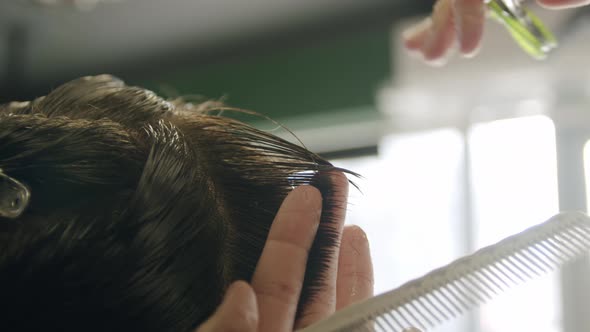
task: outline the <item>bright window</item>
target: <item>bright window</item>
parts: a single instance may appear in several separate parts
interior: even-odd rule
[[[389,290],[465,254],[469,246],[474,246],[470,251],[495,242],[549,218],[558,212],[555,145],[555,131],[551,120],[543,115],[476,124],[467,136],[468,150],[461,132],[454,130],[444,130],[387,137],[379,144],[379,156],[334,160],[335,164],[361,173],[366,179],[357,180],[363,193],[352,190],[347,222],[362,226],[369,235],[375,267],[377,294]],[[475,317],[475,324],[468,325],[466,320],[458,320],[442,326],[434,331],[472,332],[474,327],[479,332],[533,331],[558,332],[560,327],[558,281],[555,275],[549,275],[506,292],[481,308]],[[465,169],[466,151],[469,151],[469,169]]]
[[[479,248],[493,243],[543,221],[558,213],[555,129],[551,120],[543,116],[533,116],[492,122],[475,125],[469,136],[472,165],[472,190],[474,199],[475,245]],[[559,296],[559,280],[556,274],[551,274],[515,287],[483,307],[480,311],[480,332],[521,331],[554,332],[560,331]]]

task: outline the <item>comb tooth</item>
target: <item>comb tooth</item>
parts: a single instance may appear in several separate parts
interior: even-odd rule
[[[566,229],[565,231],[570,233],[574,236],[580,240],[580,242],[584,244],[584,246],[590,246],[590,234],[587,229],[582,228],[578,225],[576,225],[570,229]]]
[[[508,274],[503,265],[500,264],[500,261],[496,261],[493,265],[489,265],[492,267],[508,280],[509,281],[505,281],[503,278],[502,280],[510,287],[514,285],[518,284],[518,281]]]
[[[495,295],[498,295],[503,289],[497,284],[493,278],[486,274],[485,275],[485,271],[483,268],[478,270],[474,271],[474,275],[480,282],[483,285],[488,289]],[[493,287],[495,286],[496,288]]]
[[[371,332],[382,331],[386,331],[377,324],[378,319],[381,318],[383,323],[388,327],[388,330],[395,330],[395,326],[391,323],[387,321],[387,319],[382,317],[387,317],[388,312],[384,312],[380,317],[374,317],[369,320],[370,326],[371,326],[368,330]]]
[[[501,288],[497,289],[494,288],[495,284],[494,282],[487,282],[490,278],[483,273],[484,272],[480,270],[477,270],[473,271],[473,278],[475,278],[479,283],[481,285],[486,289],[490,291],[493,295],[498,295],[498,291],[502,290]]]
[[[427,330],[430,326],[433,326],[431,321],[425,318],[427,317],[419,310],[421,308],[416,307],[414,301],[410,301],[410,302],[405,303],[404,308],[411,318],[415,320],[417,324],[410,324],[410,326],[418,327],[423,330]],[[411,310],[414,309],[414,311]],[[416,315],[414,313],[415,311]]]
[[[579,229],[586,234],[589,234],[590,236],[590,224],[588,224],[588,221],[580,218],[581,219],[576,219],[572,222],[575,227]]]
[[[560,240],[555,238],[555,236],[553,236],[547,239],[547,243],[556,249],[560,254],[561,262],[563,262],[569,259],[574,256],[575,256],[575,252],[572,252],[570,248],[564,245]]]
[[[481,302],[480,298],[476,296],[470,287],[466,285],[465,281],[460,278],[456,280],[455,281],[456,287],[455,289],[463,295],[464,299],[468,301],[470,303],[470,307],[474,307],[478,306]]]
[[[526,276],[527,279],[532,279],[534,275],[532,275],[527,272],[527,268],[530,272],[531,271],[536,274],[538,274],[530,268],[528,264],[524,263],[525,264],[521,264],[517,259],[515,259],[514,255],[510,255],[506,259],[510,264],[513,267]]]
[[[544,243],[546,246],[552,248],[556,255],[557,260],[558,258],[559,265],[561,265],[572,257],[573,254],[568,250],[567,249],[562,247],[556,242],[552,239],[551,238],[547,238]]]
[[[506,278],[511,279],[504,274],[498,267],[492,264],[491,264],[486,267],[487,271],[488,271],[507,288],[509,288],[512,286],[504,279]],[[503,278],[496,273],[496,270],[505,276],[505,278]]]
[[[504,258],[496,262],[500,265],[514,276],[520,280],[522,282],[526,282],[526,280],[519,274],[515,272],[512,268],[511,264],[508,264],[511,262],[506,262],[506,259]],[[515,284],[519,284],[512,279],[511,279]]]
[[[583,252],[588,250],[587,249],[586,241],[585,241],[579,238],[575,232],[573,230],[569,231],[567,229],[563,231],[561,235],[560,233],[560,237],[564,239],[564,241],[568,242],[569,243],[577,249],[577,253]]]
[[[385,331],[387,327],[388,329],[392,326],[387,322],[386,315],[387,314],[383,314],[370,320],[371,321],[373,325],[372,329],[367,328],[367,330],[372,331],[370,330],[379,331]],[[352,331],[354,330],[352,329],[348,329]]]
[[[453,287],[448,289],[452,289],[457,294],[459,294],[458,298],[464,306],[466,310],[468,310],[473,307],[477,306],[478,302],[473,299],[473,297],[468,294],[464,292],[463,288],[460,284],[459,280],[457,279],[455,280],[454,280],[452,285]],[[464,300],[470,302],[470,304],[466,304],[461,300],[459,299],[466,299]]]
[[[572,223],[573,227],[571,227],[579,230],[579,231],[584,233],[590,235],[590,225],[585,221],[581,220],[577,220],[573,222]]]
[[[423,318],[431,327],[437,325],[431,320],[434,320],[439,323],[441,323],[441,321],[434,313],[426,304],[424,301],[425,300],[425,296],[421,296],[417,298],[413,302],[415,302],[416,306],[424,310],[425,314],[421,311],[417,310],[419,313]],[[413,307],[413,303],[411,304]]]
[[[444,301],[440,301],[438,297],[436,297],[436,291],[432,291],[430,295],[427,295],[422,298],[426,301],[426,305],[427,305],[433,308],[438,312],[439,316],[436,316],[436,318],[441,317],[443,318],[438,320],[440,322],[447,320],[451,319],[450,318],[455,316],[451,310],[448,307]],[[446,311],[450,313],[450,315],[446,315],[448,314],[440,308],[443,307]]]
[[[444,288],[444,290],[443,295],[446,291],[454,300],[455,298],[456,303],[461,306],[459,312],[462,313],[469,310],[471,307],[466,303],[466,299],[462,297],[462,294],[458,293],[455,290],[453,285],[449,285],[449,286]]]
[[[378,328],[382,331],[386,331],[393,326],[392,325],[391,323],[387,321],[387,315],[383,315],[379,317],[378,316],[376,320],[375,318],[375,323]]]
[[[444,287],[440,289],[442,295],[446,298],[450,298],[454,300],[455,301],[448,301],[453,304],[453,306],[457,308],[457,312],[460,313],[469,310],[470,307],[463,301],[461,294],[459,294],[453,289],[453,285],[449,283]]]
[[[513,252],[513,254],[507,257],[506,256],[506,261],[515,269],[525,276],[525,282],[529,280],[534,278],[534,274],[539,274],[531,268],[528,264],[524,263],[522,263],[515,258],[515,254]],[[530,271],[531,273],[528,272]]]
[[[572,257],[578,256],[579,254],[584,252],[587,251],[584,247],[583,245],[579,244],[576,240],[572,239],[568,239],[567,237],[561,237],[560,241],[565,245],[567,242],[568,247],[572,248],[573,247],[575,249],[569,249],[574,253]]]
[[[479,294],[481,294],[485,297],[481,303],[485,303],[493,297],[489,291],[486,289],[488,289],[488,285],[484,285],[486,284],[480,280],[475,273],[475,271],[473,271],[466,276],[466,280],[468,280],[479,292]],[[494,292],[492,289],[492,293]]]
[[[480,277],[483,278],[484,285],[489,283],[489,288],[495,293],[493,294],[498,294],[497,290],[500,291],[504,290],[496,281],[493,276],[489,274],[487,269],[486,268],[482,268],[479,270],[474,272]],[[494,289],[492,286],[496,287],[497,289],[498,290]]]
[[[428,326],[433,326],[433,323],[428,317],[422,310],[422,306],[419,306],[419,303],[416,303],[418,298],[413,299],[415,300],[408,301],[405,305],[407,308],[407,312],[410,314],[411,318],[417,321],[425,322]],[[416,313],[416,315],[413,314]]]
[[[573,240],[571,236],[569,236],[563,232],[557,234],[555,234],[554,239],[560,244],[570,249],[572,253],[576,255],[580,252],[585,250],[584,246],[580,245],[577,241]]]
[[[475,300],[476,306],[486,302],[486,300],[482,297],[480,295],[476,288],[475,291],[471,283],[468,279],[468,275],[466,275],[462,278],[457,280],[462,284],[464,288],[468,290],[470,296],[471,296],[476,299]]]
[[[549,266],[548,266],[542,261],[536,256],[531,254],[531,249],[527,248],[516,254],[516,258],[520,260],[522,256],[524,260],[529,262],[533,265],[539,270],[543,273],[547,273],[551,271],[553,269]]]
[[[523,250],[523,255],[530,257],[531,261],[533,261],[541,265],[545,266],[545,267],[548,272],[554,270],[555,267],[551,266],[548,262],[537,254],[534,246],[530,246],[527,250]]]
[[[403,330],[406,325],[402,324],[396,317],[395,313],[393,312],[388,312],[387,315],[387,317],[391,319],[394,322],[391,324],[392,327],[393,325],[394,329],[396,325],[401,330],[402,328]]]
[[[583,249],[582,250],[587,252],[590,248],[590,237],[586,237],[582,232],[577,230],[578,229],[571,228],[573,229],[566,229],[565,231],[570,237],[575,239],[580,245]]]
[[[557,242],[561,245],[565,246],[576,256],[577,256],[582,252],[586,251],[585,245],[582,243],[578,242],[577,238],[570,235],[565,231],[567,230],[562,230],[561,232],[557,233],[554,237]]]
[[[586,243],[590,242],[590,229],[581,227],[582,226],[577,226],[575,229],[577,234],[579,234],[579,236],[584,238]]]
[[[453,317],[457,317],[459,315],[463,312],[463,309],[458,306],[453,300],[457,301],[457,300],[452,293],[450,298],[449,295],[445,292],[448,292],[445,287],[441,287],[441,288],[434,292],[433,291],[433,296],[441,303],[443,303],[444,308],[448,310],[448,311]],[[444,304],[448,304],[453,307],[454,311]],[[441,300],[438,296],[439,292],[444,299]]]
[[[439,324],[448,319],[445,314],[441,312],[439,307],[435,305],[434,306],[432,302],[429,298],[428,295],[422,295],[421,297],[417,299],[418,304],[427,312],[429,316]],[[434,326],[438,324],[433,324],[430,326]]]
[[[402,307],[405,311],[410,317],[413,321],[417,323],[421,329],[425,330],[427,327],[424,322],[425,321],[430,326],[432,326],[432,322],[426,319],[420,319],[420,317],[424,317],[424,314],[418,310],[415,306],[413,302],[414,301],[410,301],[406,303],[405,303],[403,307]],[[420,315],[419,317],[415,315],[412,309],[414,309],[416,313]],[[409,321],[409,326],[413,326],[412,321]]]
[[[404,307],[406,306],[401,306],[396,312],[398,313],[401,319],[405,325],[401,325],[407,327],[413,326],[417,324],[420,329],[425,330],[426,328],[422,323],[414,318],[415,323],[413,324],[411,320],[408,320],[404,313],[405,312],[412,316],[411,312],[407,313],[408,309]]]
[[[544,254],[549,258],[550,258],[553,263],[557,266],[561,265],[562,260],[563,261],[561,257],[562,257],[560,253],[553,248],[549,242],[546,239],[538,243],[538,246],[543,248],[545,250],[543,251],[539,251]],[[546,253],[550,253],[553,257],[551,257]]]
[[[534,273],[538,276],[550,272],[543,265],[539,264],[535,258],[527,256],[526,253],[528,250],[528,248],[524,248],[514,254],[513,257],[523,265],[525,266]]]

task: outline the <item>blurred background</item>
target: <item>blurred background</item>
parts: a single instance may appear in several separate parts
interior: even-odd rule
[[[590,65],[590,11],[581,9],[553,12],[533,8],[560,38],[560,48],[545,62],[534,61],[521,51],[501,26],[489,21],[480,55],[474,59],[453,58],[445,68],[431,68],[405,53],[399,42],[401,30],[428,14],[433,1],[397,0],[109,0],[101,2],[97,0],[4,0],[0,2],[0,101],[27,100],[45,94],[60,83],[84,75],[111,73],[124,79],[127,83],[147,87],[170,98],[198,95],[264,114],[292,129],[308,148],[342,166],[361,173],[365,178],[356,180],[362,191],[352,191],[347,223],[362,225],[368,234],[374,255],[377,293],[384,292],[452,260],[543,221],[562,210],[588,210],[590,165]],[[571,264],[559,272],[517,287],[465,317],[449,322],[433,331],[474,332],[536,331],[541,332],[583,332],[590,326],[590,259]],[[295,141],[288,132],[261,117],[228,114]]]

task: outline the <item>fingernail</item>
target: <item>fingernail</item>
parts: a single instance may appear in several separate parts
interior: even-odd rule
[[[228,288],[224,297],[223,303],[227,309],[231,311],[237,308],[241,310],[245,308],[255,308],[257,305],[256,298],[252,289],[250,285],[244,281],[236,281],[231,284]]]
[[[445,65],[448,61],[449,56],[443,56],[443,57],[431,59],[424,59],[425,62],[429,65],[433,67],[441,67]]]
[[[461,29],[461,31],[456,33],[462,34],[458,39],[458,46],[460,50],[461,55],[466,58],[471,58],[477,55],[481,47],[482,31],[475,29],[466,32]]]
[[[243,281],[235,281],[227,288],[226,293],[224,297],[224,302],[227,301],[231,301],[234,297],[239,296],[243,293],[247,295],[248,294],[248,290],[247,289],[249,286]]]
[[[413,25],[402,32],[402,38],[405,40],[413,39],[422,33],[429,28],[429,27],[432,23],[432,19],[429,17],[418,23]]]
[[[472,50],[468,51],[464,51],[462,52],[462,56],[466,58],[472,58],[476,56],[479,52],[481,48],[478,43],[478,46]]]
[[[222,325],[227,327],[227,329],[235,330],[235,325],[248,331],[254,330],[258,324],[258,313],[256,297],[252,287],[244,281],[236,281],[230,285],[225,294],[223,302],[219,309],[221,315],[219,319],[223,320]],[[225,319],[233,319],[229,323]]]

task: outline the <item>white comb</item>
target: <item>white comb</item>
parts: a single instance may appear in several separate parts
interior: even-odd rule
[[[545,222],[457,260],[444,267],[432,271],[420,278],[410,281],[396,289],[343,309],[327,319],[306,328],[298,332],[333,332],[337,331],[400,332],[410,327],[418,327],[424,331],[477,306],[484,303],[495,295],[511,286],[556,269],[563,264],[584,256],[590,249],[590,217],[580,212],[565,212],[557,215]]]

